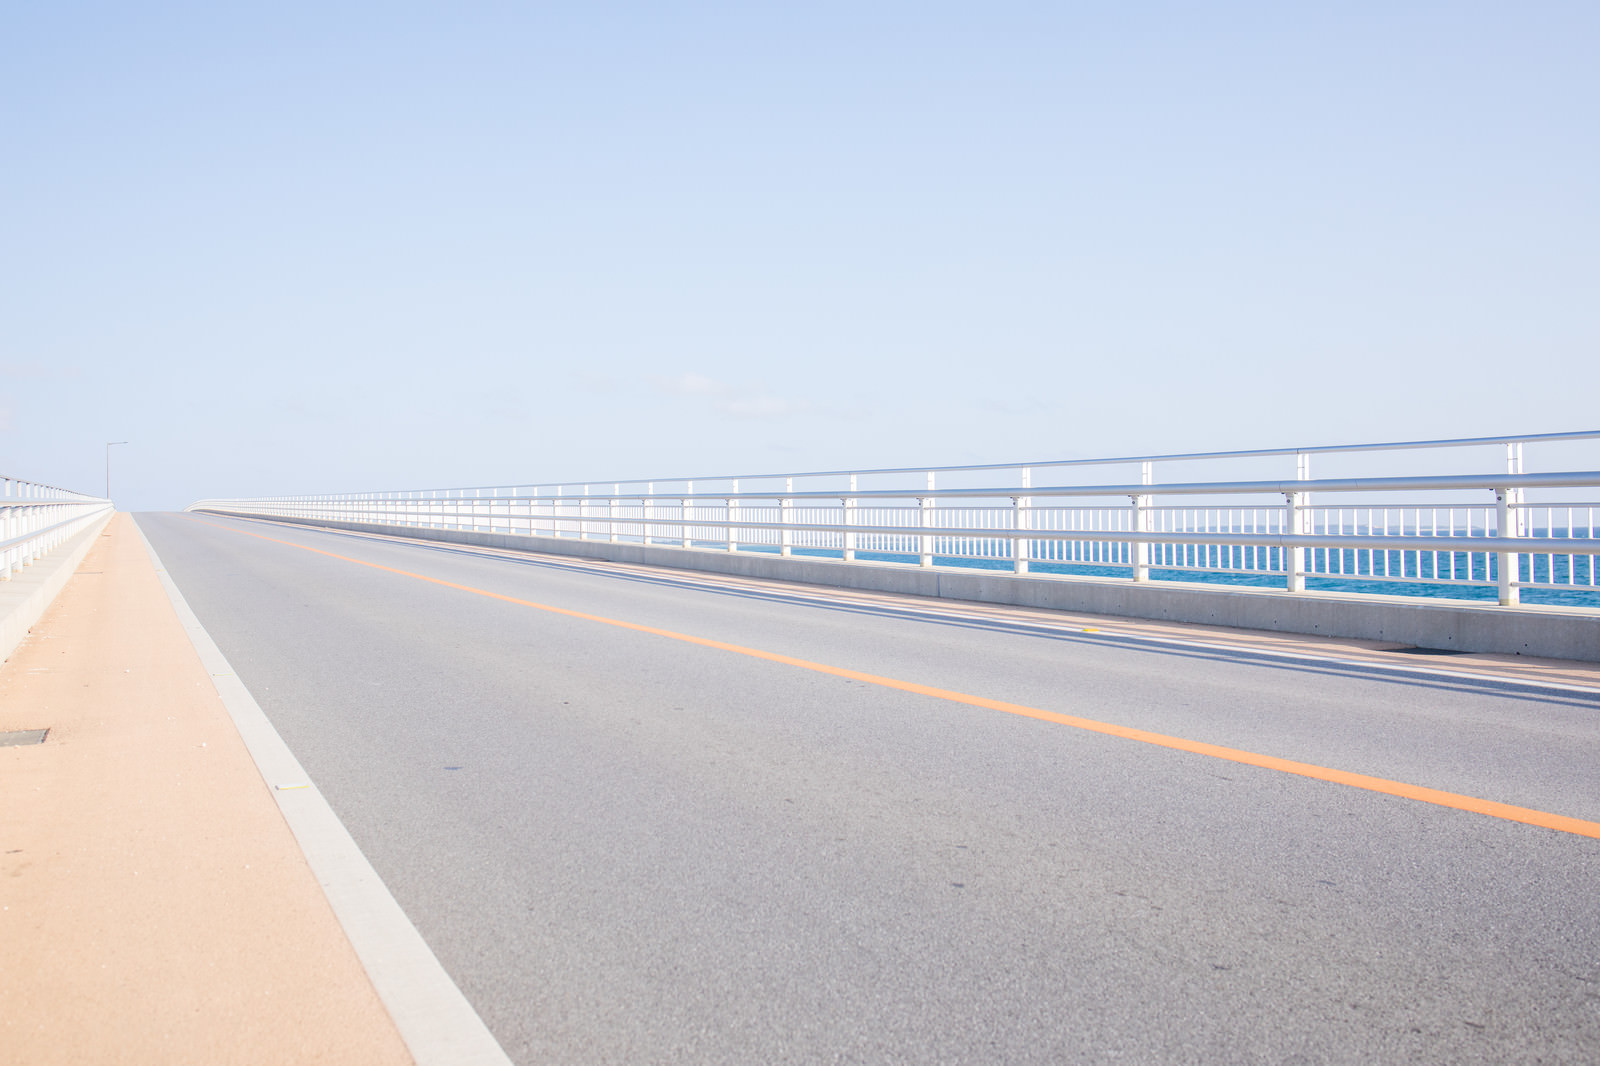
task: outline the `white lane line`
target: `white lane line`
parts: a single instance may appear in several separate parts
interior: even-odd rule
[[[435,956],[187,604],[135,519],[134,523],[176,611],[265,782],[278,784],[269,788],[355,950],[418,1066],[510,1066],[509,1058]]]

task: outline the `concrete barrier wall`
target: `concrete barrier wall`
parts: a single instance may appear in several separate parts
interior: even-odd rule
[[[92,521],[90,525],[28,566],[14,572],[9,580],[0,582],[0,659],[8,659],[48,608],[76,570],[83,558],[112,517],[112,512],[107,511],[104,516]]]
[[[748,552],[728,552],[644,544],[420,528],[307,519],[272,519],[290,523],[506,549],[931,597],[1290,633],[1369,639],[1443,650],[1499,653],[1600,662],[1600,612],[1581,608],[1518,606],[1388,596],[1286,591],[1183,583],[1050,575],[1019,576],[991,571],[835,560]]]

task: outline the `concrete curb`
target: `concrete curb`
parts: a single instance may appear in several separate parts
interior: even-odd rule
[[[50,606],[76,570],[99,534],[103,531],[114,514],[109,511],[88,527],[30,565],[14,573],[10,579],[0,583],[0,660],[8,659]]]
[[[315,519],[292,519],[207,510],[210,514],[488,547],[763,578],[834,587],[1244,629],[1380,641],[1451,651],[1525,655],[1544,658],[1600,662],[1600,612],[1577,608],[1496,605],[1404,597],[1311,592],[1292,594],[1276,590],[1155,581],[1137,584],[1125,580],[1056,575],[1018,576],[999,572],[835,560],[745,552],[725,552],[658,545],[421,528]]]

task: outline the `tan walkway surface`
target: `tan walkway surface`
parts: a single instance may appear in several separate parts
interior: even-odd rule
[[[412,1062],[170,605],[130,517],[118,514],[55,603],[0,671],[0,732],[49,728],[45,743],[0,748],[0,1063],[401,1064]]]

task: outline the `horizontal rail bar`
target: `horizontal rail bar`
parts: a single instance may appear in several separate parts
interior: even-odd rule
[[[1463,536],[1417,536],[1374,534],[1294,534],[1235,532],[1174,532],[1100,529],[1059,530],[898,525],[888,526],[834,523],[784,523],[709,516],[665,516],[575,515],[516,515],[515,519],[607,526],[632,526],[669,527],[679,530],[680,538],[687,530],[758,530],[803,533],[846,533],[913,538],[1087,542],[1350,549],[1600,555],[1600,539],[1566,538]],[[196,506],[194,510],[229,513],[227,509]],[[490,516],[458,515],[463,518]]]
[[[968,473],[995,470],[1041,470],[1053,468],[1126,465],[1149,462],[1212,461],[1306,455],[1459,448],[1505,444],[1600,440],[1599,430],[1342,445],[1331,445],[1185,453],[1164,453],[1103,458],[1045,459],[1034,461],[939,466],[929,465],[880,468],[639,478],[611,478],[569,482],[542,482],[541,487],[564,489],[607,484],[633,486],[655,483],[720,482],[826,478],[855,476],[866,477],[928,473]],[[436,492],[499,492],[512,487],[502,486],[459,486],[411,490],[386,490],[371,495],[395,495]],[[591,496],[610,495],[592,492]],[[621,495],[639,495],[632,491]]]
[[[7,512],[32,510],[48,508],[75,508],[90,509],[110,505],[109,500],[99,498],[77,499],[28,498],[22,499],[8,499],[0,498],[0,514]]]
[[[82,520],[86,517],[92,517],[95,512],[91,510],[75,514],[70,517],[30,531],[22,535],[0,542],[0,552],[4,552],[9,550],[49,536],[53,532],[64,528]]]
[[[50,485],[4,475],[0,475],[0,504],[17,505],[32,503],[63,503],[80,502],[84,503],[109,502],[102,498]]]
[[[694,481],[764,480],[791,477],[798,479],[804,478],[914,474],[932,471],[940,473],[962,473],[993,470],[1125,465],[1148,462],[1205,461],[1276,457],[1280,456],[1451,448],[1508,444],[1600,439],[1600,430],[1557,433],[1465,438],[1351,445],[1318,446],[1190,453],[1167,453],[1092,459],[1061,459],[1026,462],[817,471],[798,473],[740,474],[735,475],[625,479],[619,484],[638,484],[652,481],[670,483]],[[571,482],[559,486],[568,488],[587,483]]]
[[[1600,487],[1600,471],[1571,471],[1534,474],[1445,475],[1428,477],[1403,477],[1140,484],[1018,486],[938,489],[814,490],[735,492],[594,493],[589,495],[524,495],[491,497],[461,496],[416,497],[355,494],[349,497],[267,497],[249,502],[287,504],[437,503],[510,504],[531,501],[560,504],[614,500],[643,501],[748,501],[807,500],[986,499],[1226,495],[1283,495],[1292,493],[1431,491],[1516,488]],[[196,507],[217,501],[204,500],[190,506]]]

